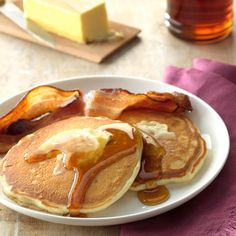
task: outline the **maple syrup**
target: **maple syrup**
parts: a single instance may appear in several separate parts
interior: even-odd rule
[[[233,14],[233,0],[187,0],[189,1],[181,0],[168,0],[167,3],[166,24],[170,31],[172,33],[176,36],[184,39],[198,41],[212,42],[218,41],[225,38],[230,34],[232,30],[233,20],[232,18]]]
[[[76,215],[75,216],[70,214],[66,214],[63,216],[71,217],[84,218],[88,218],[88,215],[84,213],[80,213]]]
[[[136,192],[139,199],[143,204],[153,206],[151,205],[156,205],[165,202],[169,197],[169,193],[168,189],[164,186],[161,185],[153,189],[149,189]]]
[[[137,177],[136,176],[135,182],[142,183],[152,180],[160,179],[162,175],[162,159],[165,154],[165,149],[150,135],[144,132],[142,132],[143,140],[143,150],[141,162],[141,167]]]

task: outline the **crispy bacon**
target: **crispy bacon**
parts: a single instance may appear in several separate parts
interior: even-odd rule
[[[76,90],[72,91],[66,91],[50,86],[40,86],[33,89],[29,92],[26,95],[17,105],[14,109],[13,109],[7,114],[0,119],[0,133],[4,133],[9,125],[20,119],[30,120],[46,113],[54,111],[60,107],[64,106],[81,95],[80,91]]]
[[[154,109],[159,111],[172,112],[176,112],[191,111],[192,109],[188,96],[178,93],[160,93],[151,91],[144,94],[135,94],[123,89],[102,89],[98,90],[94,90],[85,95],[85,115],[90,116],[104,116],[108,117],[112,119],[117,119],[123,111],[127,110],[145,108],[150,109]]]
[[[127,110],[145,108],[168,112],[178,112],[191,111],[192,109],[188,96],[178,93],[166,93],[148,92],[145,94],[135,94],[123,89],[103,89],[91,91],[85,96],[78,90],[65,91],[51,86],[40,86],[30,91],[11,111],[0,119],[0,153],[5,153],[22,137],[56,121],[58,121],[75,115],[98,116],[105,116],[113,119],[117,119],[123,111]]]
[[[64,119],[73,115],[81,115],[83,112],[83,103],[82,94],[79,90],[67,91],[62,90],[51,86],[40,86],[30,91],[18,104],[15,108],[14,108],[7,114],[0,119],[0,153],[5,153],[12,146],[22,137],[40,128],[50,124],[56,121]]]

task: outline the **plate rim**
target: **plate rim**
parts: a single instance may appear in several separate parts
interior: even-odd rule
[[[123,223],[127,223],[144,219],[152,217],[163,213],[173,209],[192,199],[211,184],[219,174],[227,161],[230,148],[230,140],[229,135],[226,124],[219,114],[206,102],[196,95],[186,90],[170,84],[164,82],[137,76],[117,75],[111,75],[107,74],[105,75],[99,74],[101,75],[88,75],[67,77],[63,79],[49,81],[48,83],[39,83],[26,89],[13,94],[13,95],[6,97],[1,103],[0,101],[0,106],[5,103],[17,96],[22,96],[29,91],[34,88],[43,85],[49,85],[56,86],[55,84],[67,83],[70,81],[74,81],[90,79],[108,79],[135,80],[148,82],[153,83],[160,84],[164,86],[168,86],[172,91],[177,90],[189,96],[194,98],[203,105],[209,110],[215,114],[222,124],[225,131],[227,138],[226,142],[225,155],[220,167],[208,181],[206,181],[196,190],[190,192],[180,200],[176,200],[172,202],[168,205],[161,209],[152,209],[147,209],[145,212],[135,213],[118,216],[101,217],[97,218],[94,217],[90,218],[67,218],[63,216],[55,215],[46,212],[33,210],[19,205],[14,202],[7,197],[6,196],[7,200],[0,197],[0,203],[16,211],[15,207],[18,208],[18,212],[23,212],[19,210],[21,210],[30,212],[27,214],[24,212],[23,214],[36,218],[41,219],[44,217],[54,218],[59,221],[67,221],[63,223],[65,224],[91,226],[97,226],[114,225]],[[40,217],[37,216],[33,216],[29,213],[35,214],[39,214]],[[56,223],[61,223],[57,222],[44,219],[44,220]],[[3,191],[0,189],[2,193]]]

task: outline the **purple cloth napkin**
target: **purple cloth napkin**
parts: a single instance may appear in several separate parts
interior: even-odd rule
[[[220,174],[212,184],[195,198],[181,206],[171,211],[150,219],[121,226],[121,236],[150,236],[154,235],[167,236],[191,236],[217,235],[221,236],[230,235],[236,235],[236,66],[206,59],[195,59],[193,62],[193,68],[188,69],[169,66],[166,70],[164,81],[189,91],[197,95],[209,104],[220,114],[227,126],[230,136],[230,151],[228,159],[223,169]]]

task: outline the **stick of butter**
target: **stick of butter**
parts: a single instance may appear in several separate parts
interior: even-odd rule
[[[84,43],[103,40],[107,38],[109,34],[108,22],[105,4],[103,0],[23,0],[24,11],[26,20],[29,19],[33,21],[46,30],[54,33],[74,41]]]

